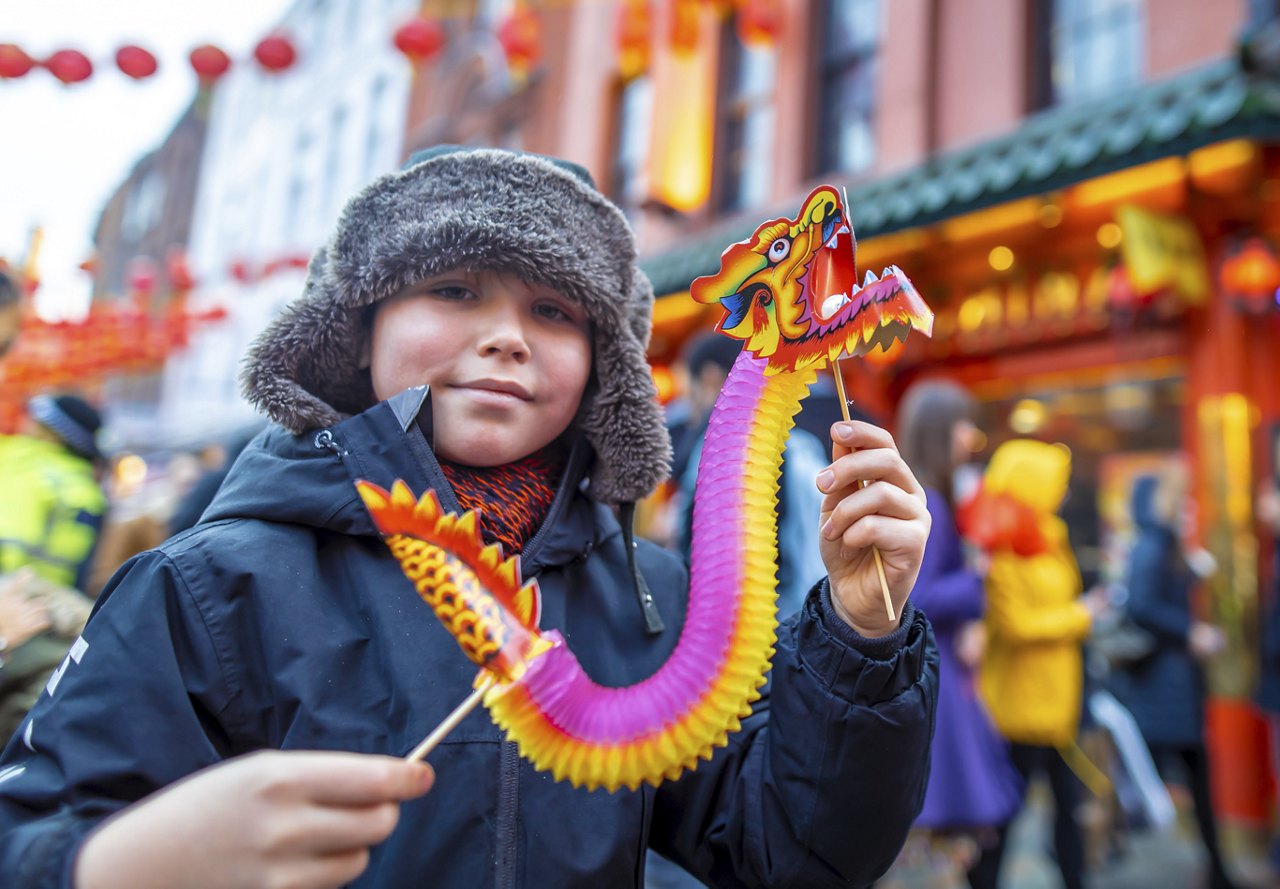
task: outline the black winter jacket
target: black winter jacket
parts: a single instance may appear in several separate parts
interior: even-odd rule
[[[365,478],[385,486],[402,477],[416,493],[433,486],[456,508],[423,434],[395,398],[320,433],[295,437],[273,426],[246,450],[200,525],[129,561],[109,584],[87,629],[0,760],[0,872],[7,887],[66,887],[82,839],[104,816],[196,770],[259,748],[322,749],[404,755],[466,695],[476,671],[399,570],[354,492],[353,478]],[[398,828],[373,854],[357,886],[616,887],[643,885],[644,849],[650,845],[716,886],[845,886],[869,883],[891,864],[923,799],[937,686],[937,657],[926,620],[908,606],[903,626],[889,643],[859,639],[834,617],[824,591],[816,588],[803,612],[780,629],[769,692],[724,749],[677,782],[613,794],[579,790],[530,768],[480,709],[469,716],[430,757],[438,778],[430,794],[404,805]],[[653,672],[672,651],[680,631],[688,581],[678,557],[640,541],[637,562],[667,625],[661,634],[647,634],[614,513],[583,494],[584,453],[577,449],[546,522],[524,550],[523,571],[538,576],[543,596],[543,626],[559,627],[591,676],[607,685],[629,684]]]

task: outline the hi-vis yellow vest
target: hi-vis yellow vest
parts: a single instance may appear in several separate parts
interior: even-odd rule
[[[56,443],[19,435],[0,437],[0,575],[29,565],[42,577],[65,586],[77,586],[83,569],[92,554],[106,506],[105,496],[94,478],[92,464]]]

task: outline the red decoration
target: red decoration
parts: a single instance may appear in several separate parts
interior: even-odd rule
[[[519,77],[525,76],[531,68],[537,65],[542,56],[541,25],[536,15],[527,7],[520,5],[515,8],[499,27],[497,37],[507,59],[508,65],[512,73]]]
[[[44,62],[44,67],[63,83],[69,85],[87,80],[93,74],[93,65],[86,55],[76,50],[61,50],[56,52]]]
[[[1277,292],[1280,288],[1280,262],[1273,247],[1262,238],[1253,237],[1248,239],[1240,250],[1223,262],[1220,272],[1220,282],[1225,293],[1234,299],[1241,309],[1250,313],[1260,313],[1273,310],[1277,307]]]
[[[1021,557],[1031,557],[1048,552],[1052,549],[1041,533],[1037,512],[1008,493],[990,493],[980,486],[974,496],[956,508],[956,522],[963,536],[974,545],[987,552],[1010,550]]]
[[[129,263],[126,274],[128,290],[132,293],[140,296],[149,297],[155,290],[157,274],[154,262],[149,257],[136,257]]]
[[[737,34],[744,45],[770,46],[775,43],[781,32],[784,19],[781,0],[745,0],[740,10],[737,20]]]
[[[28,54],[15,44],[0,44],[0,79],[18,78],[24,76],[35,66],[35,62]]]
[[[166,262],[167,275],[171,288],[178,293],[184,293],[194,288],[195,280],[190,270],[185,252],[179,248],[174,248],[169,252]]]
[[[288,37],[276,34],[265,38],[257,44],[254,50],[254,55],[260,65],[269,72],[279,73],[293,66],[297,57],[296,49]]]
[[[684,54],[693,53],[697,47],[699,31],[699,11],[695,0],[671,0],[669,38],[670,47],[673,52]]]
[[[202,82],[207,83],[213,83],[224,75],[229,69],[231,62],[227,54],[219,48],[208,43],[197,47],[191,51],[189,58],[190,64]]]
[[[416,66],[421,64],[438,53],[445,44],[445,30],[437,20],[422,18],[413,18],[400,25],[394,33],[393,40],[394,46]]]
[[[15,346],[0,361],[0,432],[14,431],[21,417],[26,401],[35,394],[70,387],[84,390],[109,375],[154,371],[162,366],[166,357],[187,344],[194,328],[227,317],[225,309],[215,308],[201,312],[188,311],[182,298],[175,296],[161,313],[147,313],[137,300],[93,303],[87,316],[79,321],[44,322],[31,312],[23,316]]]
[[[249,264],[243,260],[237,260],[232,262],[229,268],[230,275],[238,282],[242,284],[249,284],[255,279],[255,275]]]
[[[124,74],[136,80],[144,79],[155,74],[158,69],[158,64],[155,56],[144,48],[134,45],[126,45],[118,49],[115,56],[117,66]]]
[[[649,0],[624,0],[618,8],[615,29],[619,72],[623,78],[629,80],[646,72],[650,64],[652,40],[652,10]]]

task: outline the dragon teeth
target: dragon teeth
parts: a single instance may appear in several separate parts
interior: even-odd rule
[[[878,282],[879,279],[872,270],[868,269],[864,278],[863,287],[869,286],[870,284]]]
[[[822,320],[829,319],[845,305],[851,301],[847,295],[838,293],[830,296],[824,301],[821,307]]]

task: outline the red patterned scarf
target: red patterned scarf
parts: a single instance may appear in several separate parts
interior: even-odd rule
[[[485,543],[501,543],[506,556],[519,553],[546,517],[555,495],[557,485],[566,462],[563,448],[554,444],[510,464],[492,467],[473,467],[441,459],[439,463],[463,510],[479,510],[482,514],[481,533]]]

